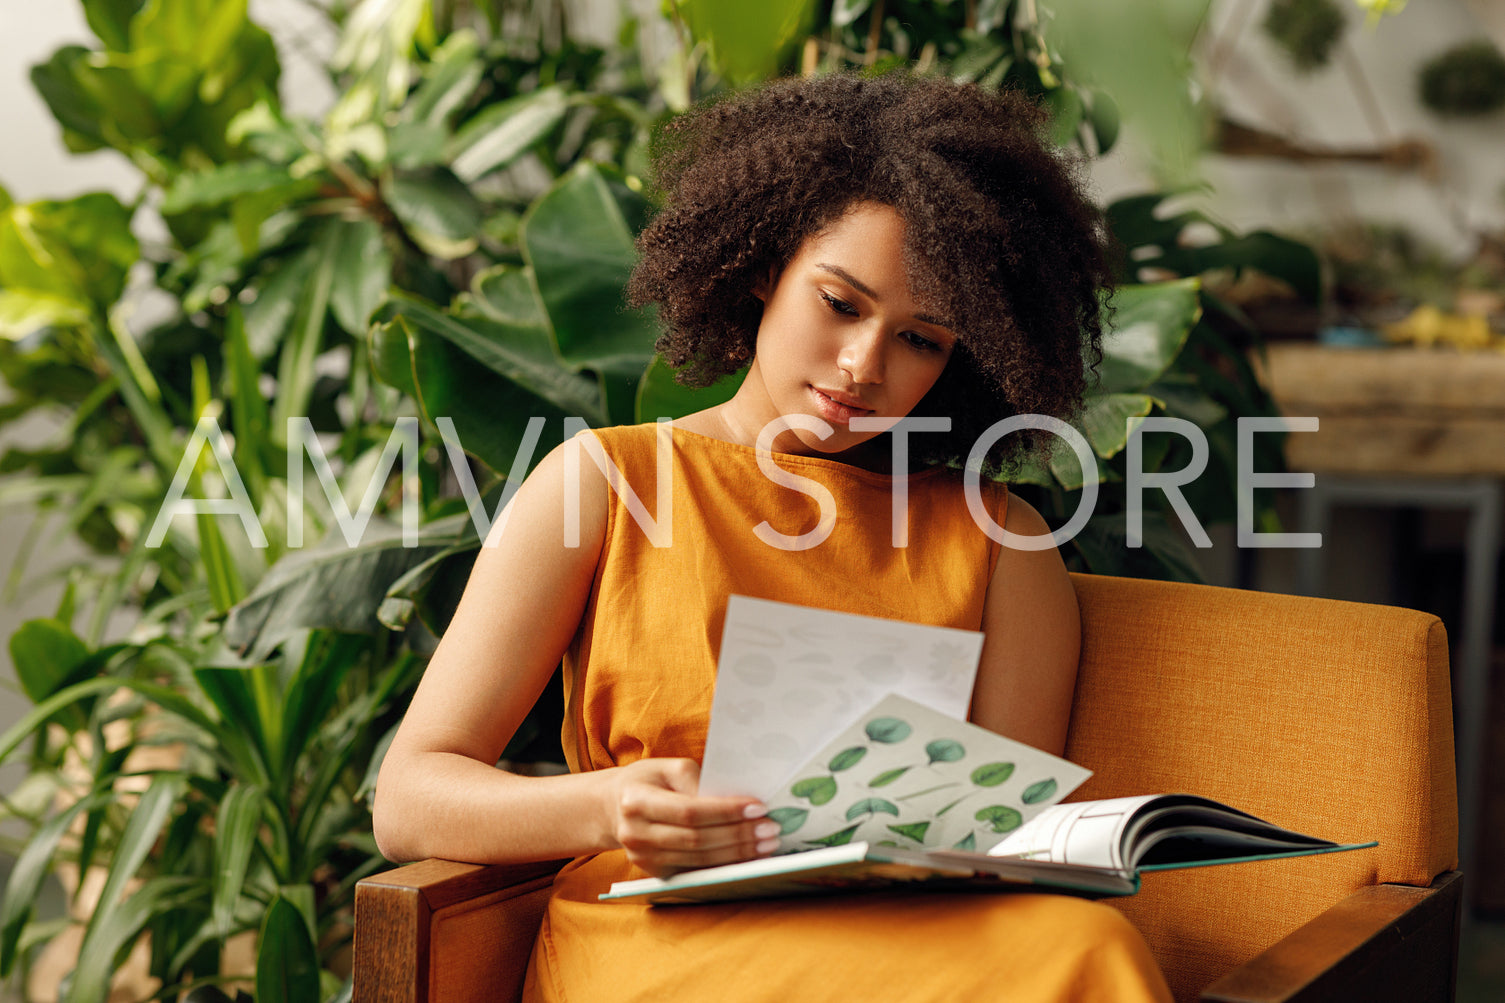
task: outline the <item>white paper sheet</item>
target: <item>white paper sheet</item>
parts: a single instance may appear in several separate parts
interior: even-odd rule
[[[983,640],[982,633],[850,614],[733,595],[728,602],[700,788],[703,795],[748,795],[766,799],[775,794],[784,779],[861,714],[892,692],[953,718],[966,719]]]

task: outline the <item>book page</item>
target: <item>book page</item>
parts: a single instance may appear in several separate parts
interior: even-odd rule
[[[954,718],[965,719],[982,646],[981,633],[863,616],[733,595],[729,600],[718,662],[717,679],[699,789],[703,795],[748,795],[766,799],[793,770],[819,750],[838,730],[892,691]]]
[[[1121,852],[1123,835],[1134,813],[1149,802],[1157,799],[1159,795],[1143,795],[1054,806],[1020,827],[988,852],[995,856],[1013,856],[1120,870],[1129,870]]]
[[[769,802],[769,817],[780,823],[785,852],[866,841],[876,847],[981,851],[1078,787],[1092,772],[1072,763],[891,693],[851,723],[787,778]]]

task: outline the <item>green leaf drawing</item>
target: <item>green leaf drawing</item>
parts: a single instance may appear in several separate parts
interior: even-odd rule
[[[887,826],[889,830],[917,842],[922,843],[931,821],[919,822]]]
[[[833,799],[837,792],[837,784],[834,778],[825,776],[807,778],[797,781],[791,788],[791,792],[795,797],[806,798],[814,805],[824,805]]]
[[[875,845],[880,847],[899,848],[901,845],[897,841],[891,840],[880,840]]]
[[[893,782],[905,774],[911,768],[906,766],[888,770],[881,773],[870,781],[869,786],[874,787],[883,787]]]
[[[829,847],[849,844],[853,836],[860,827],[860,822],[825,837],[804,841],[810,844],[825,846]]]
[[[969,832],[963,838],[955,843],[952,848],[956,850],[965,851],[974,851],[976,847],[975,833]]]
[[[862,815],[874,815],[880,813],[890,814],[897,817],[901,814],[898,807],[891,802],[880,798],[870,798],[859,801],[850,807],[846,814],[846,820],[851,821]]]
[[[1007,833],[1018,827],[1022,823],[1023,819],[1019,811],[1009,806],[993,805],[981,809],[973,815],[977,820],[987,822],[994,833]]]
[[[934,814],[938,817],[943,815],[962,801],[965,797],[954,800],[940,809]]]
[[[926,751],[931,765],[937,762],[957,762],[965,756],[965,749],[959,742],[949,739],[938,739],[926,744]]]
[[[971,773],[970,778],[974,784],[984,787],[995,787],[1006,781],[1012,774],[1015,768],[1014,763],[990,763],[977,768]]]
[[[1058,786],[1056,781],[1052,777],[1030,785],[1026,788],[1021,796],[1023,803],[1031,805],[1045,801],[1056,793]]]
[[[911,726],[903,720],[892,717],[881,717],[868,722],[865,728],[865,732],[872,741],[887,744],[897,743],[908,737],[912,731]]]
[[[781,807],[773,809],[768,812],[768,817],[780,825],[780,835],[787,835],[799,829],[807,819],[809,813],[806,809],[795,807]]]
[[[857,764],[865,755],[867,750],[866,746],[854,746],[840,752],[829,761],[828,768],[834,773],[846,770]]]

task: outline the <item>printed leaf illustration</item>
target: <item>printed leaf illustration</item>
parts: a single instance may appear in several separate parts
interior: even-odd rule
[[[870,781],[869,786],[874,787],[883,787],[893,782],[905,774],[911,768],[906,766],[892,769],[883,772]]]
[[[884,847],[899,848],[901,844],[893,840],[881,840],[876,843],[877,846]]]
[[[1055,779],[1049,778],[1030,785],[1026,788],[1021,796],[1023,803],[1032,805],[1047,800],[1056,793],[1058,785]]]
[[[1007,833],[1018,827],[1023,821],[1021,813],[1012,807],[1000,805],[993,805],[981,809],[973,816],[978,820],[988,823],[994,833]]]
[[[876,742],[887,744],[897,743],[908,737],[912,731],[911,726],[903,720],[892,717],[881,717],[868,722],[865,728],[865,732],[870,739]]]
[[[840,772],[850,768],[858,763],[865,755],[867,750],[866,746],[855,746],[846,749],[834,756],[827,767],[833,772]]]
[[[949,803],[940,809],[934,814],[938,817],[943,815],[966,798],[959,798]]]
[[[898,807],[891,802],[880,798],[868,798],[858,802],[848,809],[845,820],[851,821],[862,815],[874,815],[880,813],[885,813],[898,817],[900,813]]]
[[[824,805],[833,799],[837,792],[837,784],[834,778],[825,776],[807,778],[797,781],[791,788],[791,792],[795,797],[806,798],[814,805]]]
[[[860,829],[860,824],[855,824],[832,834],[818,839],[806,840],[807,843],[829,847],[849,844],[856,830]]]
[[[926,744],[926,752],[931,765],[937,762],[955,762],[965,757],[965,749],[959,742],[949,739],[938,739]]]
[[[968,832],[965,837],[955,843],[952,848],[956,850],[965,851],[974,851],[976,847],[975,833]]]
[[[886,827],[891,831],[918,842],[922,843],[931,821],[920,822],[895,825],[890,825]]]
[[[780,835],[787,835],[798,830],[807,819],[809,812],[805,809],[794,807],[781,807],[773,809],[768,812],[768,817],[780,825]]]
[[[973,784],[984,787],[995,787],[1006,781],[1012,774],[1015,767],[1013,763],[990,763],[977,768],[970,774]]]

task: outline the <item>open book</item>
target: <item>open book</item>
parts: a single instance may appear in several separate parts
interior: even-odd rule
[[[700,789],[705,794],[751,795],[763,801],[780,827],[781,851],[771,858],[616,884],[600,898],[677,902],[776,896],[920,882],[940,887],[1043,888],[1091,896],[1133,894],[1141,870],[1355,849],[1288,831],[1216,802],[1184,795],[1163,795],[1058,805],[1091,771],[964,721],[982,642],[977,633],[883,620],[734,596],[729,602]]]
[[[984,854],[944,849],[918,849],[859,842],[685,872],[666,879],[652,878],[615,883],[601,899],[646,901],[657,904],[682,904],[922,885],[926,890],[1049,891],[1092,897],[1131,895],[1138,891],[1141,872],[1307,855],[1372,847],[1375,843],[1342,845],[1287,830],[1215,801],[1190,795],[1164,794],[1055,805],[1042,811]]]

